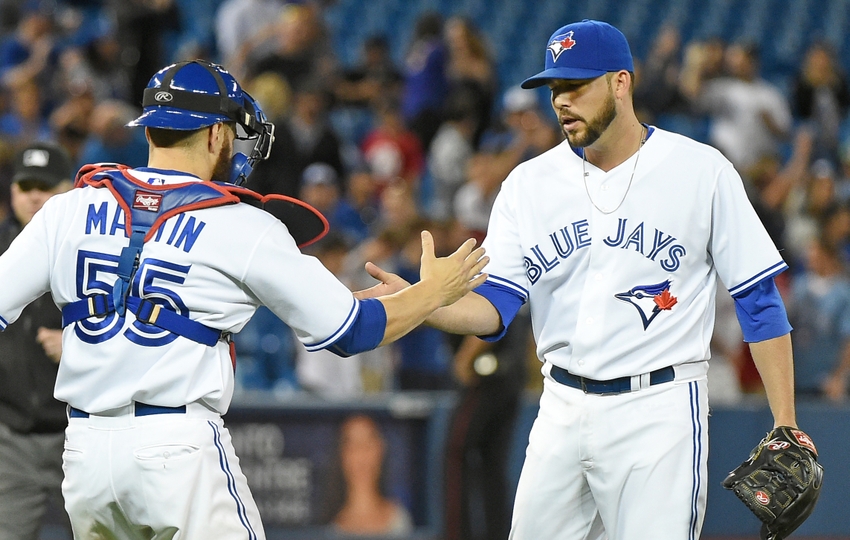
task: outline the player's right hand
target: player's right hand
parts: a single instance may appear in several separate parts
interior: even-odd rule
[[[485,251],[483,247],[475,248],[476,240],[472,238],[468,239],[452,254],[446,257],[436,258],[433,237],[429,231],[423,230],[421,234],[422,242],[422,251],[420,273],[420,282],[433,285],[440,296],[440,306],[446,306],[452,304],[483,283],[488,277],[480,272],[489,262],[489,257],[484,255]]]
[[[354,296],[358,299],[374,298],[387,295],[392,294],[410,286],[410,283],[394,273],[388,272],[371,262],[365,262],[365,268],[369,275],[381,282],[370,288],[354,292]]]

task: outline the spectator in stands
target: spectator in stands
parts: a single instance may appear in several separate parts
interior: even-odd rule
[[[56,38],[54,34],[54,4],[45,0],[27,0],[19,3],[21,17],[13,34],[5,38],[0,45],[0,82],[8,87],[18,87],[22,84],[34,81],[45,88],[51,77],[50,71],[55,65],[57,59]]]
[[[683,62],[680,75],[680,89],[683,96],[691,102],[697,99],[702,88],[708,82],[726,75],[725,56],[727,44],[719,37],[714,36],[703,40],[695,40],[688,43],[685,48]]]
[[[484,131],[489,125],[497,87],[495,69],[488,45],[478,29],[469,18],[454,16],[447,21],[445,29],[445,38],[448,53],[447,74],[449,85],[449,92],[447,96],[447,106],[452,106],[449,102],[453,96],[460,95],[459,100],[469,101],[474,122],[473,144],[477,146]]]
[[[780,145],[789,135],[792,122],[790,107],[786,99],[777,87],[759,77],[758,48],[752,43],[736,43],[726,49],[725,62],[728,76],[711,79],[700,84],[696,96],[696,107],[710,116],[711,124],[709,135],[711,144],[720,150],[742,172],[755,163],[760,156],[767,154],[780,154]]]
[[[214,28],[215,22],[215,12],[221,0],[177,0],[179,18],[177,22],[179,30],[171,37],[173,41],[167,59],[174,62],[189,61],[199,58],[215,58],[217,47]]]
[[[252,97],[262,104],[263,111],[270,120],[277,125],[285,120],[292,106],[292,89],[288,82],[279,74],[272,72],[264,72],[250,80],[246,87]]]
[[[130,101],[130,80],[121,59],[121,48],[114,26],[105,15],[82,23],[93,25],[82,32],[74,46],[67,48],[62,52],[60,59],[64,83],[64,88],[68,95],[75,96],[90,92],[94,100],[101,101],[109,99]]]
[[[223,64],[229,67],[229,71],[234,72],[233,65],[239,52],[240,47],[252,42],[257,36],[267,32],[267,26],[275,24],[284,8],[285,0],[224,0],[219,6],[215,18],[215,30],[216,40],[219,56]]]
[[[328,221],[331,231],[335,233],[349,246],[353,246],[366,239],[369,233],[368,227],[359,214],[340,193],[340,182],[334,168],[325,163],[316,162],[310,165],[304,170],[301,191],[301,199],[321,212]]]
[[[837,205],[835,174],[835,169],[828,160],[818,160],[809,167],[804,180],[792,195],[786,210],[786,244],[791,256],[799,261],[804,260],[808,253],[808,246],[821,235],[822,225],[831,211]]]
[[[58,143],[69,152],[73,163],[80,163],[80,157],[90,131],[90,119],[93,113],[95,105],[94,97],[90,91],[86,91],[78,95],[72,95],[51,113],[49,120],[50,129]]]
[[[334,87],[334,93],[337,103],[341,105],[352,105],[360,107],[367,107],[373,102],[383,96],[389,96],[395,99],[400,97],[404,77],[392,59],[386,37],[382,35],[374,35],[366,39],[363,44],[360,62],[351,69],[343,70]]]
[[[846,382],[850,360],[850,283],[839,253],[826,242],[816,238],[809,246],[806,272],[795,278],[789,312],[789,317],[794,329],[795,361],[795,391],[798,396],[818,397],[825,396],[835,400],[842,399],[846,392]]]
[[[456,193],[466,180],[467,163],[474,152],[477,124],[480,117],[473,97],[467,92],[453,90],[448,99],[445,114],[445,120],[439,129],[430,147],[427,158],[428,175],[434,195],[426,206],[428,218],[440,222],[446,222],[454,217],[453,201]]]
[[[443,28],[443,18],[438,12],[425,12],[419,16],[415,25],[413,38],[405,59],[405,79],[401,107],[404,120],[418,138],[422,148],[428,148],[442,121],[441,111],[448,91],[447,70],[447,50],[442,38]]]
[[[295,89],[289,116],[283,119],[275,119],[275,139],[269,159],[258,163],[248,181],[247,186],[263,194],[274,193],[297,197],[300,197],[300,185],[304,169],[311,163],[320,162],[326,163],[333,167],[340,179],[344,178],[344,170],[341,153],[341,142],[328,121],[329,95],[323,83],[316,79],[308,79],[301,82]],[[345,192],[345,186],[340,185],[341,192]]]
[[[456,192],[453,202],[454,215],[460,225],[479,241],[483,241],[487,228],[491,211],[502,182],[506,177],[504,166],[495,155],[484,149],[471,157],[465,170],[467,181]]]
[[[91,133],[81,152],[79,165],[104,162],[126,164],[131,167],[141,167],[146,165],[148,157],[148,145],[142,130],[131,130],[125,125],[137,116],[137,111],[125,102],[114,100],[108,100],[99,103],[93,110],[90,125]]]
[[[412,517],[404,506],[388,497],[385,493],[386,488],[384,480],[384,457],[387,453],[386,442],[377,423],[371,417],[357,414],[347,418],[340,427],[339,450],[342,472],[346,486],[345,498],[341,508],[333,519],[332,526],[335,532],[339,534],[373,538],[378,537],[392,537],[407,538],[413,531]]]
[[[836,61],[833,49],[827,42],[815,42],[808,49],[800,71],[794,79],[792,95],[793,111],[796,117],[810,124],[816,136],[814,157],[830,159],[836,166],[839,162],[839,130],[850,106],[850,87],[844,74]]]
[[[425,159],[423,148],[417,135],[406,127],[399,104],[389,96],[374,102],[375,126],[365,137],[361,144],[361,151],[366,162],[379,185],[379,190],[400,178],[413,187],[417,187],[424,168]]]
[[[151,76],[164,65],[170,51],[166,50],[166,35],[177,30],[180,18],[178,2],[174,0],[106,0],[107,5],[116,18],[117,26],[117,33],[131,86],[130,96],[141,96]]]
[[[10,107],[7,113],[0,117],[0,136],[11,144],[16,149],[21,149],[35,142],[50,140],[52,134],[48,123],[43,114],[43,93],[38,83],[33,79],[16,81],[10,88]]]
[[[785,210],[793,193],[806,182],[814,138],[810,129],[802,128],[797,130],[790,158],[784,165],[778,155],[762,155],[753,166],[742,174],[750,200],[774,243],[781,250],[785,250],[787,246],[785,235],[786,219]],[[794,262],[792,255],[786,262],[793,268]],[[783,279],[780,275],[776,279]]]
[[[242,63],[246,64],[248,78],[252,78],[261,73],[271,71],[284,77],[290,85],[295,86],[308,79],[329,80],[336,67],[336,62],[326,38],[326,30],[317,7],[310,4],[291,4],[286,5],[278,19],[277,24],[268,28],[273,34],[267,38],[261,33],[259,43],[249,43],[245,52],[232,62],[234,66],[241,70]]]
[[[348,201],[358,213],[362,221],[369,227],[370,231],[375,229],[377,225],[380,211],[379,184],[368,166],[364,164],[360,164],[353,169],[349,175],[347,189],[345,196]]]
[[[480,148],[493,155],[503,168],[505,177],[518,164],[551,149],[564,139],[554,122],[543,111],[538,100],[533,93],[514,85],[506,91],[502,99],[502,108],[501,121],[497,126],[486,133],[482,139]]]
[[[829,247],[836,250],[845,266],[850,265],[850,208],[847,204],[836,203],[830,206],[828,210],[824,215],[820,224],[822,239]]]
[[[681,37],[677,28],[666,24],[656,34],[651,51],[641,67],[634,93],[636,111],[643,122],[648,123],[655,123],[656,119],[661,115],[677,112],[683,112],[687,109],[686,103],[679,89],[681,46]]]

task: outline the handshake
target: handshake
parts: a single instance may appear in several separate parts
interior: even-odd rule
[[[482,271],[489,261],[482,247],[475,248],[476,240],[469,238],[453,253],[445,257],[435,256],[434,239],[430,232],[423,230],[421,234],[422,253],[420,263],[420,281],[412,285],[397,275],[386,271],[371,262],[366,263],[366,271],[381,283],[353,294],[359,299],[375,298],[383,303],[387,313],[387,325],[382,345],[398,339],[423,322],[439,309],[454,304],[484,282],[488,278]]]

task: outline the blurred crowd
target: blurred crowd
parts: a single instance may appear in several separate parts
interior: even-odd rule
[[[434,231],[438,251],[449,254],[469,235],[483,239],[493,198],[512,167],[557,145],[563,140],[545,96],[513,86],[519,82],[498,80],[498,60],[473,20],[427,12],[419,15],[402,55],[392,51],[386,35],[366,38],[354,66],[340,62],[324,16],[332,0],[7,0],[0,2],[0,213],[7,214],[12,156],[33,141],[52,140],[65,148],[77,165],[103,161],[143,167],[148,157],[143,131],[123,127],[138,113],[143,88],[154,71],[171,62],[204,57],[222,64],[240,80],[277,127],[270,159],[257,166],[246,186],[257,191],[299,197],[322,211],[332,225],[330,235],[306,249],[355,290],[373,284],[362,265],[368,260],[413,282],[418,279],[420,229]],[[740,171],[753,204],[792,269],[778,278],[794,329],[798,392],[803,396],[844,399],[850,363],[850,143],[846,123],[850,90],[830,44],[812,41],[793,80],[770,82],[762,77],[757,43],[727,43],[715,38],[683,43],[676,28],[662,27],[647,58],[637,58],[636,106],[642,121],[689,135],[719,148]],[[239,357],[238,380],[241,389],[305,390],[329,397],[346,398],[379,391],[450,389],[498,370],[488,363],[457,359],[463,340],[423,326],[390,347],[344,359],[324,352],[308,353],[279,320],[262,309],[236,340]],[[760,391],[760,382],[743,345],[730,298],[720,291],[712,368],[718,396],[731,398]],[[528,366],[537,362],[528,346]]]

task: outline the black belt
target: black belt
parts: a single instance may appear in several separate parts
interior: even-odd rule
[[[591,379],[575,375],[560,367],[553,364],[550,373],[553,379],[558,382],[567,386],[582,390],[586,393],[601,394],[612,394],[628,392],[632,391],[631,381],[632,377],[624,377],[603,381]],[[673,366],[669,366],[654,371],[649,374],[650,381],[650,385],[654,385],[669,382],[675,380],[675,372]]]
[[[160,414],[181,414],[186,412],[186,406],[171,407],[151,405],[139,402],[134,402],[134,416],[139,417]],[[89,418],[90,414],[79,409],[69,406],[69,418]]]

